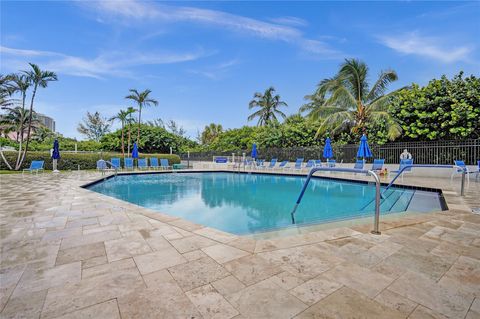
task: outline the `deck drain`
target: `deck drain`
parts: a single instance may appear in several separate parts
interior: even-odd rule
[[[472,208],[472,213],[476,214],[480,214],[480,207],[476,207],[478,208]]]

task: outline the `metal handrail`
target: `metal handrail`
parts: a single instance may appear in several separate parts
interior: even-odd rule
[[[396,175],[385,188],[381,195],[383,199],[383,194],[389,189],[400,175],[408,168],[422,167],[425,168],[454,168],[458,169],[462,171],[461,188],[461,196],[464,196],[465,178],[467,170],[467,169],[468,168],[455,165],[442,165],[422,164],[408,164],[401,168]]]
[[[111,167],[114,168],[115,172],[115,176],[117,176],[118,171],[118,167],[109,161],[101,159],[99,160],[102,161],[108,164],[110,164]],[[101,171],[103,176],[105,174],[105,170],[107,169],[102,169]]]
[[[320,167],[311,169],[303,186],[301,192],[291,213],[292,223],[295,224],[295,214],[296,210],[302,199],[313,174],[318,171],[332,171],[341,172],[360,173],[364,173],[374,177],[376,186],[375,207],[374,230],[371,232],[378,235],[382,233],[379,230],[380,204],[380,180],[378,176],[374,171],[361,169],[347,168]]]

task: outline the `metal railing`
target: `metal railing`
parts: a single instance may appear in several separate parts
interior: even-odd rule
[[[475,165],[480,158],[480,139],[470,139],[466,140],[423,141],[413,142],[394,142],[381,145],[373,144],[369,144],[375,158],[384,158],[386,163],[398,163],[400,156],[404,149],[407,149],[415,159],[415,163],[422,164],[434,164],[445,165],[453,163],[454,160],[462,160],[468,165]],[[295,161],[296,158],[302,157],[306,159],[323,159],[323,145],[318,146],[300,147],[268,148],[259,147],[259,158],[268,160],[273,159]],[[237,158],[237,156],[241,157],[243,153],[250,154],[250,150],[239,150],[224,152],[215,151],[201,152],[194,152],[179,154],[182,160],[199,161],[211,161],[214,156],[220,156],[231,157],[233,152]],[[337,161],[351,162],[355,162],[357,152],[359,144],[336,145],[332,145],[334,155]]]
[[[102,165],[100,171],[101,169],[102,176],[104,176],[106,171],[109,170],[111,170],[113,168],[115,172],[115,176],[117,176],[118,172],[118,167],[109,161],[101,159],[100,158],[99,162],[102,161],[106,165]],[[106,163],[107,165],[108,163],[111,167],[111,169],[108,169]]]
[[[465,180],[466,175],[467,171],[466,167],[463,167],[455,165],[436,165],[416,164],[412,164],[410,165],[406,165],[399,170],[397,174],[390,182],[382,193],[381,195],[383,199],[383,194],[391,187],[398,178],[406,169],[411,168],[445,168],[456,169],[460,171],[462,171],[461,186],[461,193],[460,191],[461,196],[464,196]]]
[[[295,213],[303,197],[306,190],[311,179],[313,174],[318,171],[330,171],[339,172],[360,173],[364,173],[371,176],[375,179],[376,188],[375,203],[375,208],[374,229],[372,230],[372,234],[382,234],[379,230],[380,204],[381,193],[380,192],[380,180],[378,176],[375,172],[371,170],[357,169],[344,168],[322,167],[319,167],[311,169],[303,186],[301,192],[291,213],[292,223],[295,224]]]

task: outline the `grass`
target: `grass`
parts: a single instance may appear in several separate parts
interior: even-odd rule
[[[0,170],[0,175],[7,174],[17,174],[22,173],[22,171],[8,170]]]

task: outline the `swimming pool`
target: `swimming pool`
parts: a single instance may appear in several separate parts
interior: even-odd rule
[[[292,226],[290,213],[306,178],[297,176],[262,174],[243,174],[223,172],[140,174],[122,175],[88,186],[88,189],[154,210],[183,218],[196,223],[239,235],[267,231]],[[313,178],[297,211],[295,217],[297,226],[373,216],[375,189],[373,184],[321,178]],[[410,211],[423,212],[442,210],[442,203],[439,193],[412,189],[393,187],[387,191],[381,205],[381,214]]]

